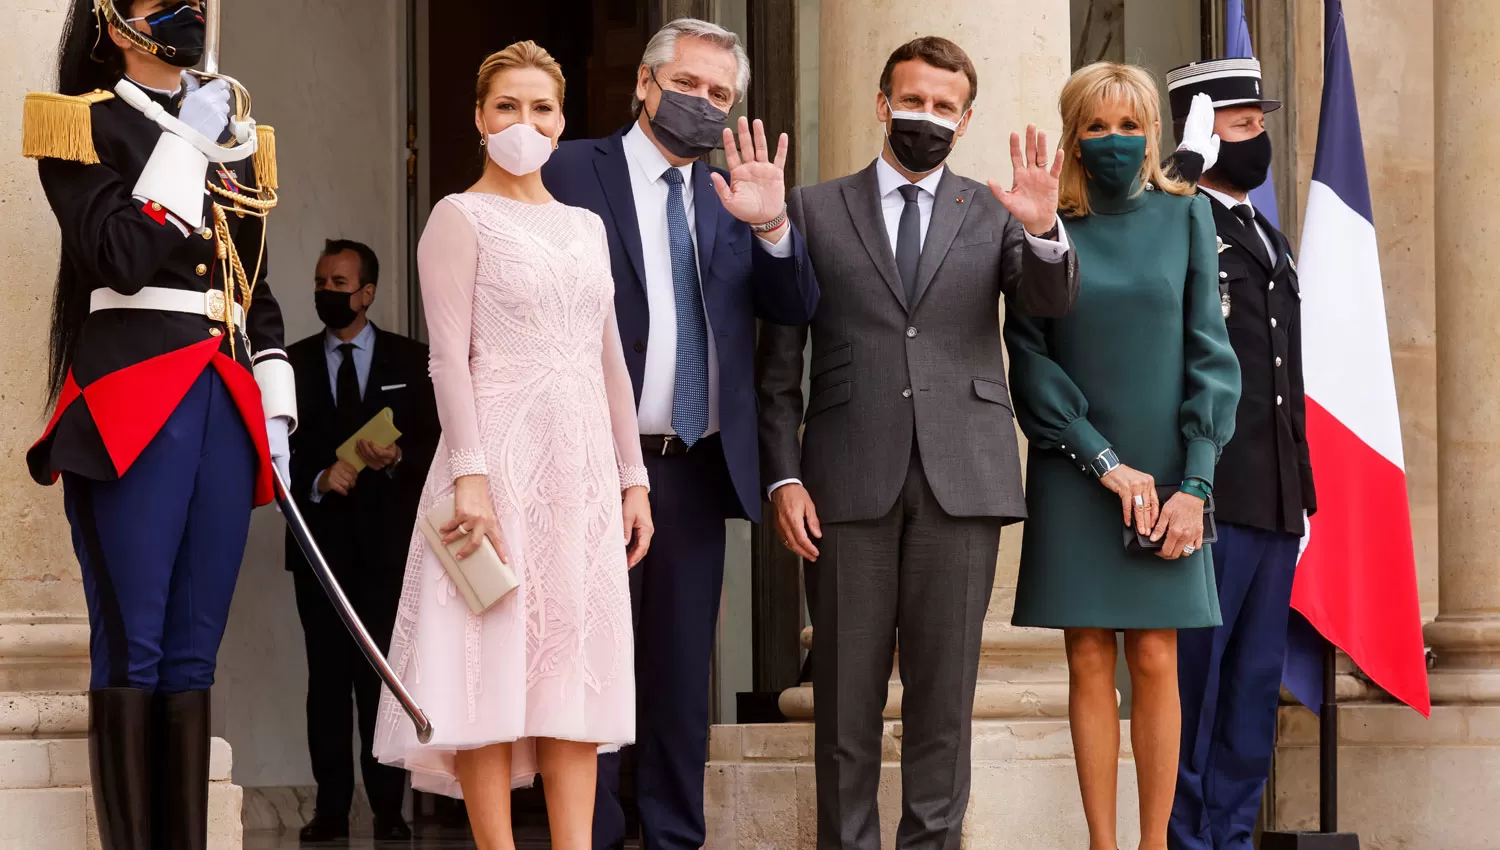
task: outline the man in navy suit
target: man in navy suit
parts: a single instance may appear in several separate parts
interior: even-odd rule
[[[750,64],[736,34],[702,21],[681,18],[666,25],[647,45],[638,73],[634,104],[637,120],[610,138],[564,142],[542,172],[549,191],[561,202],[590,209],[603,218],[610,244],[618,323],[634,388],[657,528],[650,554],[631,574],[636,630],[637,730],[635,785],[645,847],[651,850],[696,850],[704,844],[703,786],[707,749],[710,658],[722,584],[726,518],[759,519],[760,491],[754,365],[756,317],[784,324],[806,324],[816,308],[819,293],[803,240],[787,221],[783,173],[788,139],[783,133],[773,159],[760,122],[739,121],[738,138],[725,125],[729,110],[746,95]],[[619,757],[603,756],[600,765],[595,824],[595,848],[621,847],[625,837],[625,820],[619,797]],[[699,159],[722,144],[730,171],[714,170]]]

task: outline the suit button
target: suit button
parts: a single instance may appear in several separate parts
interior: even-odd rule
[[[902,390],[902,394],[903,398],[909,398],[912,396],[912,392],[910,388],[906,388]]]
[[[1270,281],[1268,286],[1268,290],[1274,290],[1275,288],[1275,281]]]
[[[1275,365],[1279,368],[1282,364],[1282,358],[1278,356],[1275,359]]]
[[[203,276],[207,274],[208,269],[205,264],[198,264],[195,271],[198,276]]]
[[[645,345],[643,341],[638,340],[634,342],[633,348],[636,353],[641,353],[645,351]]]
[[[1278,324],[1277,319],[1273,318],[1269,321],[1272,328],[1276,328]]]
[[[917,336],[917,330],[913,327],[908,327],[905,333],[908,338],[913,338]]]
[[[159,212],[162,208],[160,204],[156,202],[152,202],[150,206],[153,212]]]
[[[1221,271],[1218,276],[1222,279],[1226,279],[1227,277],[1227,272]]]
[[[212,229],[205,227],[200,232],[201,237],[205,240],[211,240],[214,235]]]
[[[1276,398],[1276,405],[1280,407],[1283,403],[1283,398],[1279,394]]]

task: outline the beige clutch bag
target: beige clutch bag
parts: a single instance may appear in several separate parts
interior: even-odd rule
[[[488,538],[482,539],[479,548],[466,559],[459,560],[454,555],[465,546],[468,538],[462,537],[444,546],[440,529],[451,521],[454,515],[454,497],[450,495],[441,500],[431,511],[417,520],[420,530],[455,586],[475,615],[480,615],[518,587],[518,581],[511,567],[502,561]]]

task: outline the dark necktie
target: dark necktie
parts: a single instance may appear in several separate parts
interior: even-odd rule
[[[343,357],[338,370],[336,388],[336,405],[339,421],[344,428],[357,429],[360,424],[361,395],[354,358],[355,345],[351,343],[343,343],[337,347]]]
[[[917,202],[921,189],[913,183],[898,187],[904,201],[898,224],[895,251],[897,266],[904,285],[908,308],[914,306],[921,246],[920,210]]]
[[[1254,236],[1253,247],[1248,249],[1258,254],[1262,260],[1267,260],[1268,256],[1264,242],[1256,225],[1254,209],[1247,203],[1240,203],[1231,208],[1233,212],[1246,226]]]
[[[669,187],[667,218],[676,317],[676,353],[672,419],[672,427],[677,436],[690,447],[705,435],[709,420],[707,333],[696,256],[683,196],[683,175],[677,167],[671,167],[662,175]]]

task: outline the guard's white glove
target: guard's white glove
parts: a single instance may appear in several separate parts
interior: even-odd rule
[[[211,141],[218,141],[228,125],[231,109],[231,86],[225,79],[215,79],[201,86],[193,76],[185,73],[183,77],[186,94],[178,118]]]
[[[1203,171],[1207,172],[1216,163],[1221,141],[1219,136],[1214,133],[1215,112],[1211,97],[1205,93],[1200,93],[1194,96],[1184,127],[1183,138],[1177,150],[1187,150],[1199,154],[1203,159]]]
[[[266,428],[270,455],[273,463],[289,486],[291,482],[289,463],[290,456],[288,423],[285,417],[277,416],[266,420]]]

